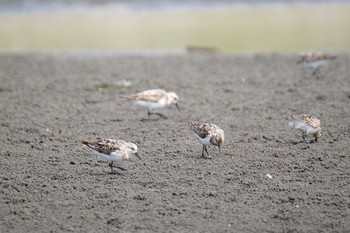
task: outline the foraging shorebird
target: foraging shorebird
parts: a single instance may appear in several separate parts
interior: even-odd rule
[[[311,68],[313,71],[313,75],[314,75],[318,72],[320,68],[328,64],[330,60],[332,60],[336,58],[336,56],[335,55],[331,55],[325,54],[318,52],[314,52],[310,53],[301,55],[300,59],[297,62],[297,64],[301,64],[301,63],[307,68]]]
[[[221,128],[214,124],[208,123],[200,123],[196,122],[188,121],[188,125],[189,127],[193,132],[195,136],[203,145],[202,154],[201,156],[204,158],[211,158],[207,150],[207,145],[211,145],[218,146],[219,150],[219,154],[220,152],[220,148],[222,144],[224,141],[224,132]],[[204,155],[204,152],[206,152],[207,156]]]
[[[301,131],[302,133],[302,137],[305,142],[307,142],[306,138],[308,134],[314,137],[314,141],[317,142],[319,136],[320,138],[321,134],[320,120],[313,116],[309,115],[293,115],[291,116],[292,120],[289,121],[289,125]]]
[[[137,153],[138,148],[137,147],[134,143],[131,143],[120,140],[110,139],[105,139],[97,138],[96,140],[90,141],[82,141],[82,144],[86,146],[90,149],[91,149],[93,153],[101,158],[105,159],[109,161],[110,161],[109,166],[111,169],[111,173],[113,173],[113,168],[114,167],[118,168],[122,170],[127,170],[123,168],[118,166],[114,166],[113,167],[114,161],[115,162],[129,159],[133,156],[135,155],[136,156],[141,160]]]
[[[171,104],[175,104],[178,110],[180,111],[180,109],[178,105],[179,98],[177,94],[173,92],[167,92],[161,89],[156,89],[152,90],[148,90],[132,95],[124,96],[120,97],[127,100],[131,100],[135,105],[140,106],[147,109],[148,113],[148,117],[149,117],[153,114],[155,114],[165,119],[167,118],[167,117],[160,113],[152,113],[151,110],[159,108],[162,108]]]

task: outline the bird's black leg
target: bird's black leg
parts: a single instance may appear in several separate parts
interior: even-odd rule
[[[316,135],[314,141],[317,142],[318,141],[318,137]]]
[[[208,157],[210,157],[209,153],[208,153],[206,145],[205,147],[204,145],[205,151]]]
[[[119,166],[113,166],[114,162],[113,161],[109,163],[109,167],[111,168],[111,173],[114,173],[113,167],[114,169],[114,167],[119,169],[123,171],[128,170],[124,168]]]
[[[113,173],[113,161],[109,163],[109,167],[111,168],[111,173]]]
[[[207,159],[211,159],[211,157],[208,152],[207,148],[203,143],[203,149],[202,156]],[[207,156],[204,156],[204,150],[207,154]]]

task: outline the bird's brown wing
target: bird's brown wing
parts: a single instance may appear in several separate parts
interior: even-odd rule
[[[119,140],[109,139],[96,139],[98,140],[90,141],[83,141],[82,143],[92,149],[98,152],[105,154],[110,154],[118,149],[119,151],[124,144],[123,141]]]
[[[210,135],[210,128],[211,130],[210,124],[204,123],[204,124],[196,122],[189,121],[188,124],[189,128],[196,134],[201,138],[205,138],[209,133]]]
[[[298,120],[305,122],[307,124],[308,124],[313,127],[316,128],[320,127],[320,122],[321,124],[320,120],[313,116],[309,115],[293,115],[292,118]]]
[[[157,102],[162,98],[163,98],[166,93],[166,92],[160,89],[156,89],[154,90],[149,90],[142,92],[138,93],[138,94],[126,96],[122,96],[122,98],[130,100],[141,100],[151,102]]]

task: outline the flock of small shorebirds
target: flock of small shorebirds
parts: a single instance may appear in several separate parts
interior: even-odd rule
[[[111,169],[111,173],[114,173],[113,167],[123,170],[126,170],[119,166],[114,165],[115,162],[129,159],[134,155],[141,160],[141,159],[137,153],[138,148],[134,143],[113,139],[105,139],[97,138],[96,140],[90,141],[82,141],[82,144],[86,146],[94,152],[98,156],[109,161],[109,166]],[[173,104],[175,104],[178,110],[180,111],[178,104],[179,98],[177,94],[173,92],[169,92],[159,89],[152,90],[147,90],[133,95],[123,96],[121,98],[129,100],[136,105],[147,109],[148,117],[152,115],[157,115],[162,118],[166,119],[166,116],[160,113],[151,112],[151,110],[164,107]],[[188,121],[188,125],[191,131],[192,130],[194,135],[203,145],[201,157],[209,160],[211,157],[206,147],[209,145],[217,146],[220,154],[220,148],[224,141],[224,131],[217,125],[210,123],[203,123]],[[301,114],[303,115],[292,115],[288,125],[299,130],[302,132],[302,139],[307,143],[311,143],[305,138],[309,135],[314,138],[313,142],[317,142],[317,138],[321,136],[320,120],[314,116]],[[300,60],[296,63],[302,63],[306,67],[313,69],[313,75],[318,72],[319,68],[327,64],[330,60],[335,58],[336,56],[319,53],[309,53],[301,56]]]

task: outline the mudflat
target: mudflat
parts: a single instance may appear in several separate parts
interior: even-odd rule
[[[310,70],[296,64],[298,54],[165,54],[161,55],[125,54],[26,53],[26,54],[0,54],[0,154],[0,232],[347,232],[350,227],[350,55],[341,54],[314,76]],[[117,165],[128,169],[111,175],[107,162],[98,158],[81,145],[81,141],[98,137],[120,139],[137,144],[141,160],[135,159],[121,162]],[[160,88],[178,93],[181,112],[173,105],[159,111],[169,118],[147,117],[147,111],[118,97],[154,88]],[[188,119],[216,124],[226,132],[220,155],[217,147],[207,148],[213,159],[200,159],[202,146],[187,127]],[[291,114],[313,114],[320,119],[323,134],[317,143],[304,144],[300,132],[287,126]]]

